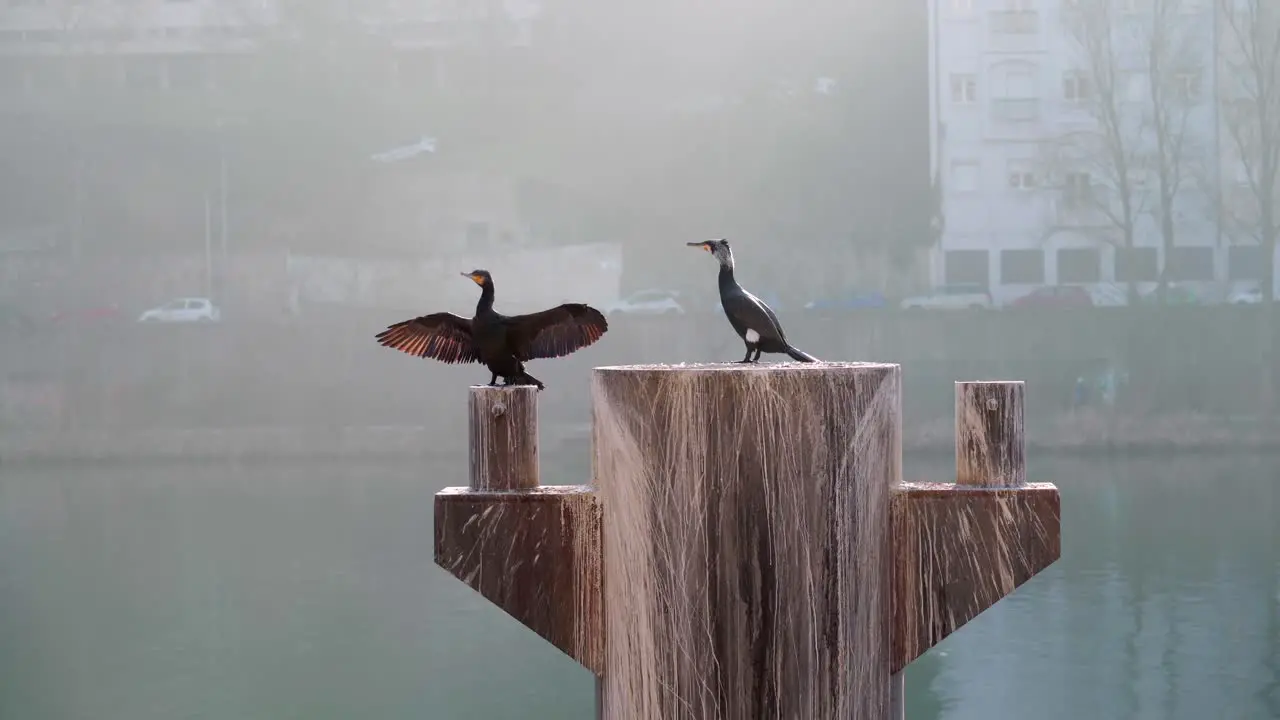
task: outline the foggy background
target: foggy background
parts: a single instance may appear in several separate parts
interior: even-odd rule
[[[1026,379],[1031,477],[1057,482],[1064,493],[1064,559],[908,670],[908,717],[1280,718],[1280,585],[1276,445],[1276,304],[1247,300],[1247,289],[1273,282],[1280,102],[1276,73],[1248,102],[1226,92],[1228,77],[1253,86],[1219,0],[1198,3],[1200,15],[1160,15],[1168,0],[1139,3],[1145,34],[1119,56],[1064,51],[1127,12],[1121,0],[1085,0],[1075,23],[1056,1],[590,3],[583,0],[0,0],[0,668],[0,720],[103,718],[591,717],[590,677],[431,563],[431,494],[465,482],[465,386],[488,381],[485,368],[423,361],[377,346],[372,336],[391,323],[437,310],[470,315],[479,292],[458,273],[482,267],[494,273],[498,311],[516,314],[574,300],[609,311],[610,329],[600,342],[567,358],[536,361],[545,482],[589,481],[589,368],[605,364],[739,360],[744,349],[717,306],[714,261],[684,243],[725,236],[733,243],[739,282],[774,306],[794,345],[823,359],[902,363],[909,477],[949,478],[954,380]],[[1154,86],[1198,92],[1194,123],[1189,101],[1132,101],[1128,124],[1107,130],[1104,97],[1127,97],[1161,16],[1204,30],[1196,74],[1179,65]],[[1230,0],[1254,13],[1257,48],[1278,47],[1263,0]],[[1154,143],[1156,126],[1213,131],[1176,149]],[[188,315],[144,312],[192,297]],[[1121,163],[1106,161],[1107,142],[1124,147]],[[998,69],[1008,59],[1045,70]],[[1074,110],[1050,112],[1070,92]],[[1018,301],[1048,288],[1049,301]]]

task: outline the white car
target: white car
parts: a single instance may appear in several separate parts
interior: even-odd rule
[[[1234,305],[1259,304],[1262,302],[1262,292],[1260,286],[1254,285],[1237,289],[1228,296],[1227,303]]]
[[[220,310],[210,299],[202,297],[188,297],[175,299],[158,307],[147,310],[139,316],[138,322],[143,323],[160,322],[179,323],[202,322],[218,322],[221,318]]]
[[[906,309],[992,309],[995,305],[988,290],[978,285],[947,285],[935,289],[931,294],[908,297],[901,301],[901,308]]]
[[[624,313],[633,314],[684,314],[684,309],[676,299],[678,292],[656,289],[647,289],[634,292],[628,296],[604,305],[602,309],[606,314]]]

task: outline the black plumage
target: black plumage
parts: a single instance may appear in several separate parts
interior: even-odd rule
[[[724,239],[686,243],[692,247],[698,247],[713,255],[719,262],[719,292],[722,307],[733,328],[746,344],[746,354],[740,363],[757,363],[762,352],[783,353],[800,362],[819,362],[816,358],[790,345],[773,310],[764,302],[741,287],[734,278],[734,260],[728,241]]]
[[[569,303],[539,312],[508,317],[493,310],[495,293],[493,280],[486,270],[476,270],[462,275],[477,283],[482,290],[474,317],[469,319],[447,312],[430,314],[391,325],[376,336],[379,344],[419,357],[428,357],[447,363],[481,362],[492,374],[489,385],[496,385],[498,376],[504,377],[504,385],[536,385],[540,390],[546,386],[525,371],[524,363],[533,359],[562,357],[596,342],[608,329],[607,321],[600,311],[585,304]]]

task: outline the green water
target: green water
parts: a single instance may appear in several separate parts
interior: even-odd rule
[[[592,717],[591,676],[432,565],[431,496],[440,487],[460,480],[465,466],[444,461],[440,466],[307,465],[57,466],[0,469],[0,720],[89,720],[430,718],[436,720]],[[935,718],[1155,718],[1280,718],[1280,459],[1236,457],[1082,461],[1032,458],[1031,475],[1060,483],[1065,515],[1062,560],[908,669],[908,719]],[[947,475],[946,461],[907,462],[907,475],[935,479]]]

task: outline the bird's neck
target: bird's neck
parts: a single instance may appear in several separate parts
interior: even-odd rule
[[[718,277],[721,288],[737,286],[732,265],[721,264]]]
[[[476,307],[477,314],[487,311],[491,311],[493,307],[495,294],[492,283],[486,283],[482,288],[482,293],[480,298]]]

